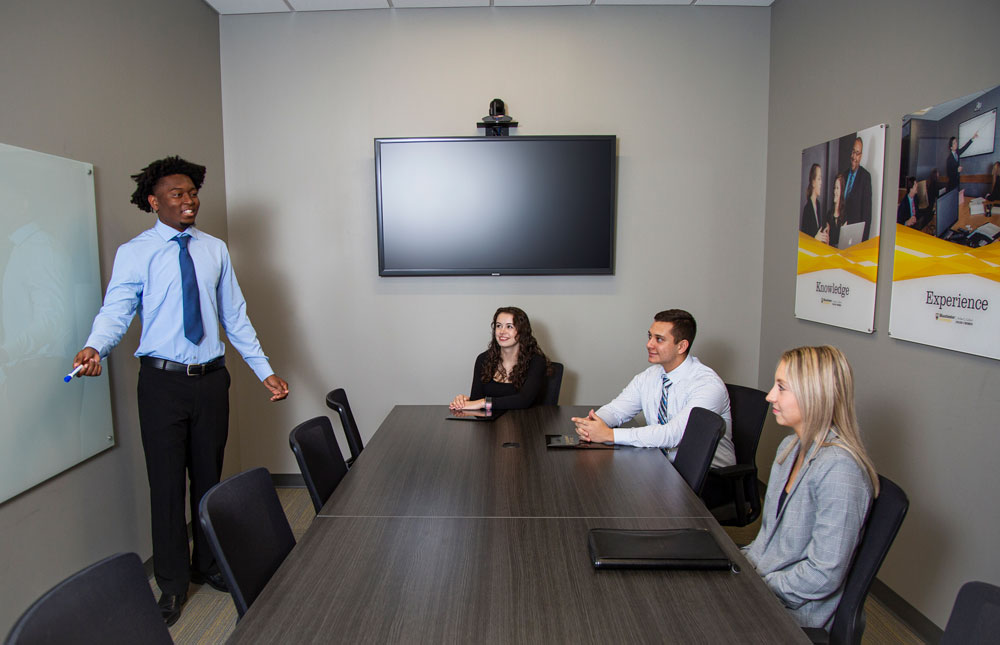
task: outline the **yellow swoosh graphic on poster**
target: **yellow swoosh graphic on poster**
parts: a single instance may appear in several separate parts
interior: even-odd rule
[[[1000,243],[994,243],[983,247],[973,248],[946,241],[904,226],[897,224],[896,229],[893,281],[898,281],[944,275],[969,274],[1000,282]]]
[[[797,275],[802,275],[827,269],[841,269],[873,283],[876,282],[878,265],[879,237],[874,237],[868,240],[842,250],[819,241],[810,236],[799,232]]]

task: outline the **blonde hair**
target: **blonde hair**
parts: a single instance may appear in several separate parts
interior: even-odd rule
[[[879,489],[877,473],[862,441],[855,411],[853,372],[844,354],[837,348],[830,346],[801,347],[784,352],[780,362],[785,365],[785,377],[789,387],[796,398],[802,417],[802,436],[789,444],[788,448],[779,456],[778,463],[782,463],[800,441],[807,452],[814,443],[819,448],[835,445],[847,451],[867,474],[877,497]],[[829,430],[833,430],[839,440],[835,443],[823,442]]]

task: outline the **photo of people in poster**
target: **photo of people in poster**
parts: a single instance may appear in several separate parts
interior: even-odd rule
[[[994,358],[1000,358],[1000,340],[996,333],[1000,320],[991,305],[1000,306],[1000,205],[1000,163],[996,127],[997,110],[1000,105],[1000,85],[903,116],[898,187],[890,335],[896,338]]]
[[[796,300],[795,313],[797,317],[869,333],[873,331],[877,273],[886,126],[881,124],[804,149],[802,155]]]

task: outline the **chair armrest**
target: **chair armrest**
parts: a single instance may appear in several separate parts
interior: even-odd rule
[[[720,467],[714,467],[709,470],[711,475],[728,479],[739,478],[749,475],[756,476],[757,468],[755,465],[745,464],[737,464],[732,466]]]

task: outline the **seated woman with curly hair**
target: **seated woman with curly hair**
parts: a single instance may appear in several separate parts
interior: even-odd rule
[[[486,351],[480,354],[476,359],[470,396],[461,394],[455,397],[449,407],[453,410],[470,410],[491,409],[497,411],[528,408],[540,402],[544,396],[546,375],[549,370],[549,362],[533,335],[529,319],[523,310],[516,307],[500,307],[494,314],[491,329],[491,339]]]

